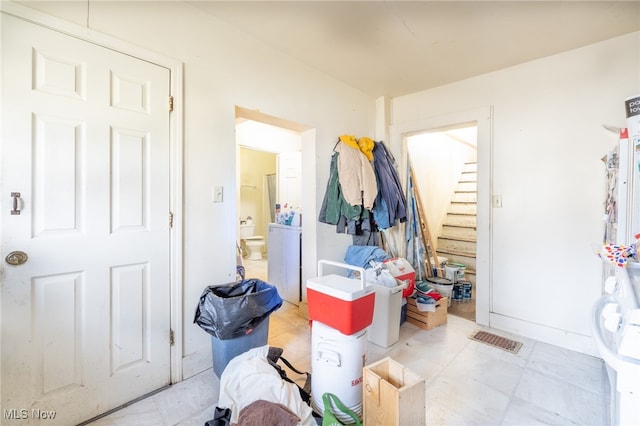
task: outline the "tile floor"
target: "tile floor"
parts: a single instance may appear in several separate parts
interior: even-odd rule
[[[387,349],[368,343],[367,363],[389,356],[425,378],[427,407],[427,425],[608,425],[608,385],[604,363],[599,359],[540,342],[494,330],[496,334],[523,342],[519,353],[513,354],[472,340],[467,337],[480,327],[468,320],[449,314],[447,324],[426,331],[407,323],[401,325],[400,340]],[[219,381],[211,369],[204,372],[94,422],[91,426],[194,425],[201,426],[212,417],[218,399]],[[270,316],[269,345],[284,347],[284,354],[296,367],[311,371],[311,342],[308,322],[300,316],[295,306],[285,303],[282,308]]]
[[[523,346],[515,355],[472,340],[467,337],[481,327],[461,317],[448,315],[448,324],[426,331],[407,323],[401,325],[400,340],[387,349],[368,343],[367,363],[374,362],[386,356],[392,357],[426,379],[427,425],[608,425],[608,381],[602,360],[529,339],[494,330],[496,334],[522,342]],[[219,381],[211,368],[199,374],[92,423],[92,426],[129,426],[160,425],[201,426],[212,417],[218,399]],[[299,315],[296,306],[285,303],[281,309],[271,315],[269,329],[269,344],[284,348],[284,356],[300,369],[311,372],[311,340],[308,322]],[[267,280],[266,261],[244,261],[248,276]],[[288,371],[302,385],[304,379]]]

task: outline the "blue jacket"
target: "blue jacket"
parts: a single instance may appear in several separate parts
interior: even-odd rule
[[[375,146],[373,151],[374,159],[374,167],[378,188],[378,194],[376,198],[372,212],[377,225],[381,229],[386,229],[397,224],[397,221],[404,222],[407,220],[407,203],[396,168],[396,164],[394,158],[387,149],[383,142],[375,142]]]

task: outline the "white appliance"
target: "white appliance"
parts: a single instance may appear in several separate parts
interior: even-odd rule
[[[625,268],[612,266],[605,262],[605,269],[609,274],[604,283],[604,293],[594,305],[592,317],[592,333],[600,354],[606,363],[610,384],[610,413],[611,425],[640,425],[640,262],[629,262]],[[617,218],[616,243],[627,246],[636,242],[635,235],[640,233],[640,95],[626,100],[628,130],[621,132],[619,151],[619,174],[616,189]]]
[[[301,298],[301,227],[270,223],[272,224],[268,224],[267,247],[268,281],[270,284],[275,285],[281,298],[296,305],[300,304]]]
[[[592,321],[593,335],[601,355],[606,364],[611,387],[610,392],[611,401],[610,408],[611,425],[640,425],[640,263],[630,264],[625,268],[617,268],[615,275],[607,279],[605,287],[605,294],[595,303]]]

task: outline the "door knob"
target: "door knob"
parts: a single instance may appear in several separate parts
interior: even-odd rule
[[[10,253],[5,257],[5,261],[9,264],[15,266],[24,264],[28,259],[28,255],[25,253],[21,251],[14,251]]]

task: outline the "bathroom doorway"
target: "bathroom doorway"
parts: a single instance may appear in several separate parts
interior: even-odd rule
[[[275,211],[276,204],[280,204],[282,209],[289,208],[302,209],[301,164],[302,141],[301,132],[284,119],[274,122],[273,117],[236,108],[237,179],[238,245],[246,277],[268,281],[269,273],[268,249],[269,239],[268,225],[276,222]]]

